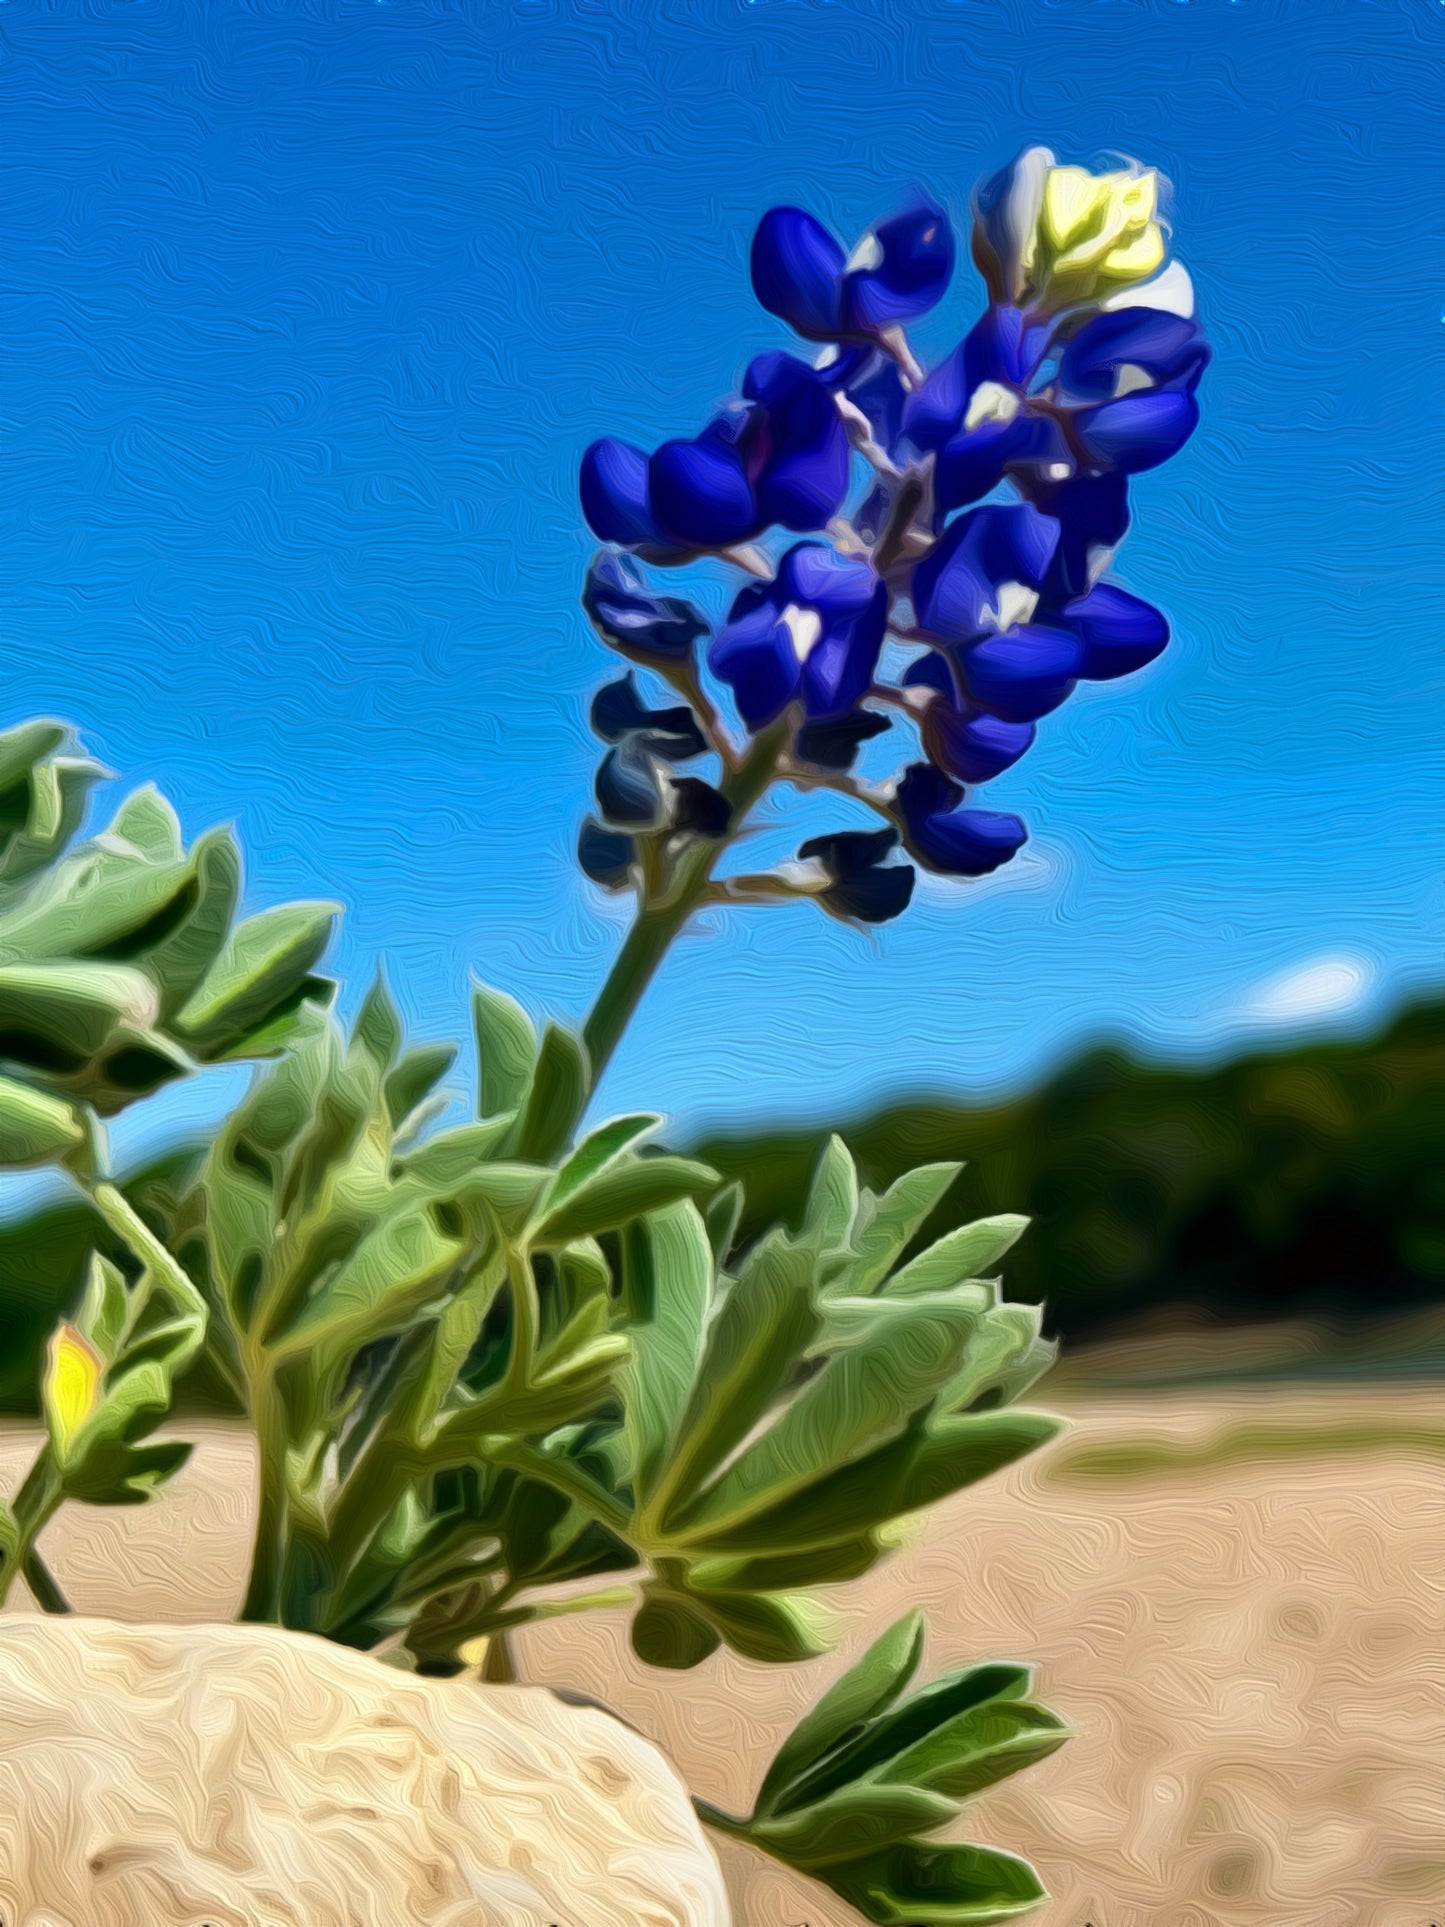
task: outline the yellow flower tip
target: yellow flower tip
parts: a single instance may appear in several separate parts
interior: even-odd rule
[[[1104,286],[1122,286],[1155,273],[1164,258],[1164,235],[1156,220],[1160,182],[1156,171],[1124,169],[1096,176],[1079,167],[1054,167],[1045,177],[1039,214],[1038,245],[1043,284],[1047,284],[1053,306],[1090,299]]]
[[[487,1636],[480,1636],[465,1643],[457,1648],[458,1657],[468,1667],[480,1671],[484,1664],[490,1641]]]
[[[51,1338],[43,1387],[44,1401],[52,1443],[59,1459],[64,1463],[80,1432],[97,1406],[104,1368],[100,1355],[79,1330],[67,1323],[62,1323]]]

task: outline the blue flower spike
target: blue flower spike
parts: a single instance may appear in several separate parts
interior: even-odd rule
[[[903,329],[939,302],[954,269],[954,239],[942,210],[927,199],[874,225],[852,251],[805,209],[775,206],[759,222],[749,254],[753,287],[763,307],[823,349],[812,364],[784,351],[758,355],[747,367],[738,398],[695,435],[649,450],[609,437],[586,450],[579,486],[590,526],[618,551],[594,562],[584,600],[594,624],[615,650],[671,681],[688,706],[651,710],[628,677],[599,693],[592,726],[611,748],[598,774],[599,820],[584,831],[584,867],[599,879],[668,878],[670,855],[696,836],[724,841],[737,827],[722,791],[673,767],[714,747],[729,777],[748,769],[754,751],[730,745],[697,679],[692,652],[708,626],[689,602],[653,596],[630,557],[665,566],[713,555],[758,577],[737,594],[706,655],[751,735],[787,717],[792,739],[776,774],[804,789],[831,787],[878,808],[897,829],[836,832],[803,845],[804,875],[732,879],[738,901],[807,894],[848,924],[887,922],[910,902],[916,870],[893,859],[899,836],[914,865],[955,877],[983,877],[1011,860],[1027,837],[1017,816],[973,807],[968,792],[1005,774],[1036,747],[1039,723],[1086,683],[1129,677],[1158,659],[1171,638],[1164,615],[1105,576],[1131,525],[1131,482],[1180,452],[1199,422],[1197,390],[1211,359],[1187,270],[1167,257],[1162,178],[1133,163],[1096,174],[1034,146],[983,184],[974,196],[971,247],[990,297],[983,315],[930,373],[918,366]],[[916,731],[920,754],[889,789],[853,776],[863,748],[903,719],[877,712],[892,705]],[[894,678],[889,636],[927,650]],[[796,538],[778,562],[766,535],[781,528]]]

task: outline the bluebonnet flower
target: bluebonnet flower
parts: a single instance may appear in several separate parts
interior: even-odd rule
[[[1027,504],[978,507],[956,520],[913,576],[913,598],[919,636],[934,642],[947,658],[957,698],[1012,724],[1032,723],[1067,700],[1078,679],[1105,680],[1139,669],[1162,652],[1170,635],[1164,618],[1148,604],[1113,585],[1098,585],[1077,596],[1047,594],[1060,541],[1060,524]],[[942,739],[943,719],[934,725]]]
[[[855,363],[817,370],[789,354],[772,353],[753,360],[742,384],[746,406],[718,416],[695,439],[667,441],[653,455],[610,437],[593,443],[584,454],[580,482],[581,503],[588,522],[600,539],[638,548],[655,560],[674,561],[699,552],[725,549],[751,541],[774,523],[799,533],[821,529],[839,511],[848,488],[850,450],[834,398]]]
[[[588,817],[583,823],[578,840],[578,865],[589,879],[605,889],[620,890],[628,886],[636,858],[635,838],[625,833],[610,829],[593,817]]]
[[[899,843],[899,832],[892,828],[863,832],[839,832],[810,839],[798,849],[799,859],[819,865],[827,876],[826,886],[815,894],[824,908],[842,921],[878,924],[899,916],[910,903],[916,879],[912,866],[887,864],[885,860]]]
[[[616,744],[633,737],[654,754],[670,762],[684,761],[707,753],[708,745],[692,710],[684,704],[661,710],[649,709],[639,698],[631,672],[601,689],[593,699],[589,722],[594,733],[605,742]]]
[[[1022,820],[1010,814],[960,807],[966,791],[929,763],[915,763],[906,770],[896,789],[896,806],[903,823],[903,841],[910,855],[927,869],[945,875],[979,877],[992,873],[1010,860],[1028,839]]]
[[[801,543],[785,554],[774,582],[742,590],[708,652],[712,672],[732,688],[744,722],[755,731],[774,719],[794,700],[800,700],[809,718],[835,717],[849,711],[871,684],[886,628],[887,591],[868,563],[847,557],[820,543]]]
[[[697,638],[706,633],[709,626],[693,605],[679,598],[651,596],[636,565],[625,555],[603,554],[596,557],[589,568],[582,599],[585,610],[601,637],[622,655],[643,663],[677,663],[687,661]]]
[[[753,239],[750,260],[753,289],[763,307],[788,322],[798,334],[815,341],[872,340],[931,309],[946,290],[954,264],[954,238],[943,210],[925,202],[870,228],[849,257],[835,237],[806,211],[790,206],[774,207],[762,219]]]

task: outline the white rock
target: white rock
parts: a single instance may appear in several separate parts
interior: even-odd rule
[[[729,1927],[723,1879],[680,1782],[654,1747],[602,1713],[568,1706],[541,1689],[422,1679],[306,1635],[242,1626],[123,1626],[96,1619],[8,1616],[0,1622],[0,1919],[6,1927],[678,1927]]]

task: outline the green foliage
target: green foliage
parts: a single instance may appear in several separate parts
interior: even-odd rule
[[[91,1132],[82,1106],[108,1117],[201,1064],[284,1049],[304,1004],[330,995],[330,985],[310,975],[330,939],[335,906],[300,903],[234,923],[241,878],[239,853],[229,831],[211,831],[186,852],[171,807],[152,787],[125,799],[104,831],[75,843],[88,792],[104,771],[81,755],[64,726],[37,721],[0,733],[0,1164],[20,1167],[87,1156]]]
[[[1035,1905],[1044,1893],[1027,1864],[993,1850],[961,1845],[935,1846],[920,1838],[953,1823],[965,1799],[1056,1750],[1069,1735],[1060,1720],[1027,1698],[1031,1675],[1019,1665],[994,1664],[957,1671],[909,1693],[922,1656],[923,1622],[916,1612],[891,1627],[829,1691],[786,1740],[764,1777],[752,1813],[743,1821],[705,1809],[713,1824],[830,1886],[873,1922],[939,1927],[1007,1920]]]

